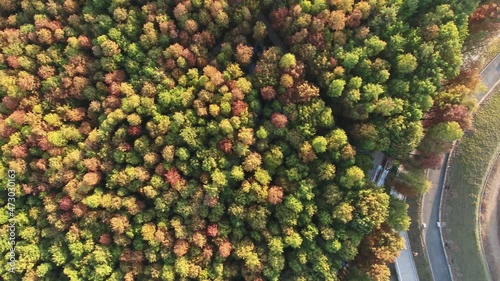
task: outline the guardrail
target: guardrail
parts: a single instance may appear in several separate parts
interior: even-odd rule
[[[438,213],[439,222],[442,222],[442,205],[444,194],[444,188],[447,184],[449,179],[449,170],[450,164],[455,152],[455,148],[458,141],[454,141],[451,149],[449,153],[448,154],[445,165],[444,177],[443,181],[443,185],[441,188],[440,200],[439,204]],[[453,271],[452,271],[445,245],[442,230],[442,228],[438,226],[439,230],[440,238],[442,246],[445,256],[449,273],[452,281],[454,281]]]

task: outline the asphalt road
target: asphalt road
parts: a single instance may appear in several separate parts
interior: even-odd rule
[[[488,89],[492,89],[500,80],[500,54],[496,56],[496,57],[493,61],[489,63],[485,69],[481,72],[482,81],[483,83]],[[484,97],[488,92],[487,93],[483,93],[478,95],[477,96],[479,102],[482,102]]]
[[[443,187],[445,166],[443,166],[440,170],[432,169],[428,170],[428,180],[432,182],[432,186],[428,193],[424,195],[422,221],[428,226],[423,229],[423,234],[426,244],[427,251],[433,276],[435,281],[452,281],[452,278],[448,268],[444,250],[442,246],[439,230],[437,223],[439,220],[439,203]],[[443,165],[446,165],[447,161],[443,161]]]
[[[427,226],[423,231],[425,241],[433,277],[435,281],[452,281],[452,277],[448,266],[439,231],[437,224],[439,220],[439,207],[441,195],[443,191],[443,186],[446,161],[444,163],[440,170],[428,170],[428,180],[432,182],[432,187],[424,197],[423,202],[422,220]],[[481,71],[481,77],[484,85],[488,88],[487,92],[476,95],[480,104],[485,97],[500,81],[500,54]]]

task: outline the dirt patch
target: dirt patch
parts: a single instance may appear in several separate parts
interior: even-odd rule
[[[493,280],[500,280],[500,202],[500,156],[496,162],[493,168],[486,187],[482,204],[481,225],[482,239],[487,261],[488,263]]]
[[[484,25],[477,25],[470,30],[469,31],[469,36],[465,42],[462,52],[463,58],[463,65],[465,68],[474,67],[481,69],[487,65],[498,53],[499,49],[498,44],[500,37],[500,22],[494,22],[489,27]]]

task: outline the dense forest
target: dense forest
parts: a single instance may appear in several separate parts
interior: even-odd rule
[[[435,166],[446,147],[471,127],[470,115],[476,106],[468,96],[478,73],[460,72],[462,44],[467,35],[468,15],[474,11],[478,1],[438,0],[299,0],[175,0],[167,1],[125,0],[1,0],[0,5],[0,174],[3,182],[0,192],[0,251],[7,261],[12,247],[8,242],[9,209],[6,183],[8,171],[14,171],[16,183],[15,212],[16,223],[15,272],[10,273],[7,266],[0,267],[1,280],[308,280],[338,280],[337,273],[346,263],[356,267],[372,280],[388,280],[388,265],[405,245],[397,232],[408,228],[407,205],[389,196],[386,190],[370,182],[368,172],[372,167],[370,153],[379,150],[400,161],[412,161],[424,167]],[[409,172],[398,181],[409,190],[421,189]]]

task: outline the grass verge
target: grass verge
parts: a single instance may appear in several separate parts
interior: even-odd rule
[[[489,62],[495,58],[498,53],[500,53],[500,37],[498,37],[491,39],[491,40],[488,44],[486,51],[482,57],[481,58],[481,63],[478,68],[482,69],[481,65],[482,67],[486,66]]]
[[[409,206],[408,213],[411,218],[412,222],[408,231],[408,235],[410,242],[411,247],[413,252],[417,252],[419,254],[414,257],[415,264],[418,272],[419,280],[432,280],[432,274],[431,270],[423,244],[421,227],[422,223],[421,214],[421,208],[422,198],[421,196],[417,198],[407,198],[406,202],[407,202]]]
[[[469,37],[465,40],[462,52],[464,59],[464,67],[474,67],[479,69],[483,69],[500,51],[500,19],[490,19],[481,22],[477,22],[469,26]]]
[[[463,137],[457,148],[450,170],[449,184],[452,188],[445,194],[444,210],[444,221],[448,224],[444,229],[445,239],[454,276],[457,281],[488,280],[488,276],[485,259],[481,252],[479,232],[477,227],[478,213],[478,206],[481,192],[489,167],[493,164],[496,153],[500,147],[500,88],[497,87],[474,116],[474,130]]]

